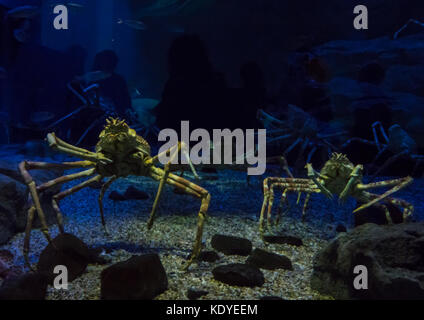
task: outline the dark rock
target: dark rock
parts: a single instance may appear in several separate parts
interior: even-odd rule
[[[25,205],[27,193],[26,186],[15,180],[7,176],[0,175],[0,244],[6,243],[17,231],[17,212],[23,213],[25,210]]]
[[[275,244],[287,244],[297,246],[301,246],[304,244],[303,243],[302,239],[298,238],[298,237],[286,235],[287,236],[279,235],[265,235],[264,237],[264,241]]]
[[[116,191],[112,191],[109,195],[109,199],[110,199],[114,201],[125,201],[127,200],[125,196]]]
[[[190,300],[196,300],[203,296],[207,295],[210,292],[201,290],[188,289],[187,294],[187,298]]]
[[[128,200],[144,200],[149,199],[149,195],[145,192],[134,187],[135,186],[129,186],[124,194],[124,197]]]
[[[200,261],[208,262],[212,263],[218,261],[220,258],[218,254],[214,251],[203,251],[199,254],[198,259]]]
[[[215,280],[234,286],[244,286],[251,287],[262,286],[265,281],[264,276],[260,269],[256,267],[251,265],[235,263],[216,267],[212,272]]]
[[[289,258],[285,256],[276,254],[260,249],[256,248],[249,257],[246,261],[246,264],[250,264],[259,268],[271,270],[280,269],[293,270],[292,264]]]
[[[259,299],[260,300],[284,300],[283,298],[276,296],[264,296]]]
[[[340,233],[343,232],[347,232],[347,231],[346,227],[342,224],[338,224],[336,228],[336,232]]]
[[[227,255],[238,255],[245,256],[249,255],[252,250],[252,245],[251,241],[243,238],[223,235],[214,235],[211,240],[211,244],[214,249]]]
[[[84,273],[88,264],[92,261],[93,257],[92,251],[88,248],[86,244],[76,237],[70,234],[60,234],[44,249],[40,256],[37,267],[38,272],[45,274],[51,284],[57,274],[54,274],[54,268],[59,265],[66,266],[68,271],[68,281],[71,282],[80,276]]]
[[[313,289],[332,296],[337,299],[424,299],[424,223],[403,224],[379,226],[374,224],[366,224],[356,228],[351,232],[341,234],[316,256],[314,263],[314,270],[311,279],[311,285]],[[364,265],[368,271],[368,290],[357,290],[353,287],[354,279],[357,275],[352,272],[357,265]]]
[[[44,300],[46,295],[47,291],[48,282],[45,276],[39,273],[29,273],[24,275],[16,277],[12,277],[5,280],[3,284],[0,288],[0,300]]]
[[[167,290],[168,284],[167,275],[158,255],[156,254],[146,254],[148,255],[134,256],[126,261],[115,264],[102,271],[101,276],[101,298],[105,300],[150,300]]]

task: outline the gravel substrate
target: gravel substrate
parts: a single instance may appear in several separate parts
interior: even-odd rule
[[[260,248],[287,256],[292,262],[294,271],[283,270],[269,271],[264,269],[265,285],[256,288],[234,287],[215,281],[211,272],[216,266],[229,263],[245,263],[246,257],[220,255],[220,260],[213,263],[204,262],[193,264],[188,272],[183,272],[179,269],[191,251],[196,230],[197,215],[201,201],[189,196],[175,194],[171,187],[166,188],[162,196],[153,230],[147,231],[146,224],[158,184],[147,178],[131,177],[114,182],[105,198],[105,214],[110,233],[107,237],[101,226],[97,200],[99,190],[90,188],[85,189],[61,201],[61,207],[65,217],[65,230],[80,238],[90,246],[103,248],[105,253],[111,260],[110,264],[125,260],[134,255],[154,252],[159,254],[168,276],[169,289],[156,299],[186,299],[187,289],[209,291],[202,299],[258,299],[264,296],[276,296],[286,299],[332,299],[321,295],[310,288],[309,279],[311,275],[314,256],[336,235],[335,228],[340,223],[351,227],[354,201],[350,201],[343,207],[320,196],[313,196],[309,207],[307,220],[304,224],[299,220],[301,208],[295,207],[296,195],[291,195],[292,211],[282,218],[279,232],[300,237],[303,241],[303,247],[278,244],[265,244],[260,238],[258,228],[258,218],[262,202],[262,178],[253,178],[250,187],[246,183],[246,174],[241,172],[221,171],[217,180],[206,180],[198,183],[211,192],[212,200],[204,231],[204,250],[213,250],[209,242],[214,234],[226,234],[245,238],[251,240],[254,248]],[[100,272],[109,265],[90,265],[85,274],[70,284],[68,291],[58,291],[50,287],[48,293],[49,300],[85,299],[95,300],[100,298]],[[148,193],[151,198],[147,200],[115,202],[108,198],[109,193],[115,190],[123,193],[132,184]],[[39,255],[47,243],[39,230],[33,230],[31,242],[31,262],[36,263]],[[15,253],[16,265],[23,265],[22,249],[23,241],[23,234],[19,234],[1,249],[7,249]],[[414,187],[397,195],[415,204],[421,213],[421,201],[414,202],[419,193]],[[51,234],[55,237],[58,233],[58,228],[52,225]],[[420,179],[418,190],[422,190],[423,183]]]

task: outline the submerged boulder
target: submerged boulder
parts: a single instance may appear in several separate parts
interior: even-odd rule
[[[337,299],[424,299],[424,223],[403,224],[378,226],[374,224],[366,224],[356,228],[352,232],[342,234],[331,242],[327,247],[316,256],[314,263],[314,270],[311,279],[312,288],[324,294],[330,295]],[[354,280],[360,274],[354,274],[355,266],[366,266],[368,275],[368,289],[358,290],[354,288]]]
[[[61,234],[52,240],[52,242],[41,253],[37,267],[38,272],[45,274],[51,284],[55,276],[54,271],[54,267],[61,265],[66,267],[68,272],[68,281],[71,282],[80,276],[84,273],[89,263],[102,263],[101,259],[98,257],[99,251],[95,249],[91,249],[80,239],[70,234]]]
[[[249,257],[246,261],[246,263],[255,266],[259,268],[271,270],[279,269],[294,270],[290,259],[285,256],[276,254],[260,249],[256,248]]]
[[[43,274],[37,273],[29,273],[21,276],[11,277],[6,279],[0,288],[0,300],[44,300],[46,296],[47,292],[48,282],[46,278]]]
[[[248,256],[252,250],[252,244],[250,240],[238,237],[223,235],[214,235],[211,240],[211,244],[214,249],[227,255],[235,255]]]
[[[151,300],[168,289],[168,279],[164,268],[157,254],[148,254],[140,256],[134,256],[128,260],[114,264],[101,272],[101,298],[105,300]]]
[[[216,267],[212,272],[215,280],[234,286],[242,286],[251,287],[262,286],[265,281],[264,276],[261,270],[255,266],[246,264],[235,263]]]
[[[296,246],[302,246],[303,242],[301,238],[295,236],[287,235],[266,235],[263,237],[266,242],[274,244],[286,244]]]

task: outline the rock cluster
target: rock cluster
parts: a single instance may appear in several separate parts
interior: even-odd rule
[[[316,257],[314,263],[314,270],[311,280],[311,287],[322,293],[331,295],[337,299],[424,299],[424,223],[403,224],[378,226],[374,224],[366,224],[358,227],[348,233],[343,233],[335,239],[321,252]],[[358,265],[367,267],[368,279],[368,290],[357,290],[354,286],[354,280],[358,275],[353,272]]]

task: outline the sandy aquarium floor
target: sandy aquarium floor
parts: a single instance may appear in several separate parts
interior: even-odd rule
[[[301,237],[304,245],[300,247],[277,244],[264,244],[259,237],[258,221],[262,200],[262,178],[252,178],[250,187],[246,183],[246,174],[241,172],[220,171],[217,180],[203,180],[198,183],[211,192],[212,198],[204,230],[204,250],[213,250],[210,243],[211,238],[215,233],[238,236],[251,240],[254,248],[262,248],[275,253],[286,255],[293,263],[294,271],[281,270],[273,271],[262,270],[265,277],[265,283],[262,287],[250,288],[234,287],[215,281],[211,271],[218,265],[236,262],[243,263],[247,257],[220,255],[220,260],[214,263],[201,262],[193,265],[187,273],[178,270],[191,251],[196,230],[197,217],[200,201],[189,196],[175,194],[170,186],[164,189],[153,230],[147,231],[146,224],[158,185],[148,178],[132,177],[119,180],[113,184],[105,198],[105,214],[110,233],[107,237],[101,225],[97,201],[99,190],[87,188],[61,202],[61,207],[65,217],[65,230],[79,237],[90,246],[104,248],[112,263],[123,261],[134,255],[149,253],[158,253],[168,275],[169,289],[156,299],[187,299],[186,294],[188,289],[204,290],[210,292],[201,299],[258,299],[264,296],[276,296],[286,299],[329,299],[310,289],[309,279],[312,272],[313,257],[336,235],[335,227],[340,223],[350,228],[353,219],[351,212],[356,202],[350,201],[342,207],[318,195],[311,198],[306,223],[300,221],[301,209],[295,206],[296,195],[291,195],[292,210],[282,218],[278,232]],[[48,299],[54,300],[81,299],[90,299],[95,300],[100,298],[100,272],[109,265],[90,265],[85,274],[70,284],[68,291],[59,291],[49,288]],[[108,198],[109,193],[115,190],[123,193],[131,184],[149,194],[150,200],[115,202]],[[424,184],[422,180],[417,180],[414,186],[396,195],[413,203],[419,213],[423,213],[421,197]],[[39,254],[47,244],[40,230],[34,230],[32,234],[30,258],[33,264],[37,262]],[[7,245],[0,247],[16,252],[16,264],[23,264],[22,252],[23,234],[18,234]],[[51,232],[53,236],[58,234],[58,228],[52,225]]]

